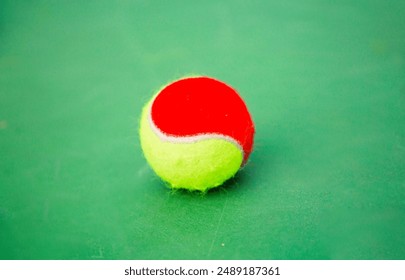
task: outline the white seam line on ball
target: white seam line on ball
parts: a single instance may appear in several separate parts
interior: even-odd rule
[[[199,141],[213,139],[219,139],[224,140],[233,144],[241,151],[242,155],[242,160],[244,157],[244,151],[241,145],[233,138],[228,136],[215,133],[199,134],[191,136],[172,136],[164,133],[156,126],[152,120],[151,111],[151,105],[148,109],[148,122],[154,133],[163,141],[174,143],[195,143]]]

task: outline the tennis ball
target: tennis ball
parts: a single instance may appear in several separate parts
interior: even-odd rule
[[[251,116],[244,102],[235,90],[221,81],[208,77],[186,77],[164,86],[143,108],[140,124],[140,141],[146,160],[158,176],[168,183],[173,188],[180,188],[192,190],[206,191],[211,188],[219,186],[235,175],[238,170],[247,163],[250,154],[252,150],[255,130]]]

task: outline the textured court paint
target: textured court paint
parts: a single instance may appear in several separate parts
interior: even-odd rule
[[[234,139],[244,149],[244,162],[246,163],[252,150],[255,128],[250,114],[245,103],[235,89],[224,83],[213,78],[203,76],[197,77],[194,76],[181,79],[169,84],[163,88],[155,98],[151,110],[151,118],[156,125],[164,134],[176,137],[192,136],[206,134],[211,134],[222,135],[229,139],[230,138]]]
[[[204,191],[222,184],[225,181],[233,176],[238,170],[242,164],[243,154],[237,146],[227,140],[219,139],[209,139],[191,143],[174,143],[165,141],[159,138],[154,132],[149,124],[148,117],[151,101],[143,109],[140,126],[140,142],[146,158],[148,162],[153,168],[157,175],[170,184],[171,188],[183,188],[187,185],[187,189]]]
[[[196,260],[321,259],[405,259],[405,63],[405,1],[301,1],[199,1],[159,1],[158,5],[148,1],[6,1],[0,1],[0,120],[6,123],[0,131],[0,259]],[[148,167],[139,146],[137,124],[149,89],[191,71],[209,74],[235,85],[246,101],[256,125],[255,152],[237,180],[231,180],[228,188],[218,188],[204,196],[197,193],[175,192],[163,187]]]

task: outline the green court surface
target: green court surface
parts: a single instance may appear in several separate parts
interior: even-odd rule
[[[405,259],[405,1],[300,1],[176,1],[0,1],[0,259]],[[225,81],[238,90],[245,100],[256,124],[255,149],[247,166],[223,186],[204,195],[168,189],[147,165],[139,145],[138,126],[142,106],[161,86],[172,80],[191,74],[207,75]]]

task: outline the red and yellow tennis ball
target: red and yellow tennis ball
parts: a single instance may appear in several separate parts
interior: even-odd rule
[[[189,77],[178,80],[163,87],[143,108],[140,126],[140,143],[147,161],[158,176],[168,183],[173,188],[179,188],[204,191],[220,185],[235,175],[238,170],[247,163],[249,156],[252,152],[255,128],[250,114],[244,102],[235,89],[216,79],[200,76],[202,77]]]

